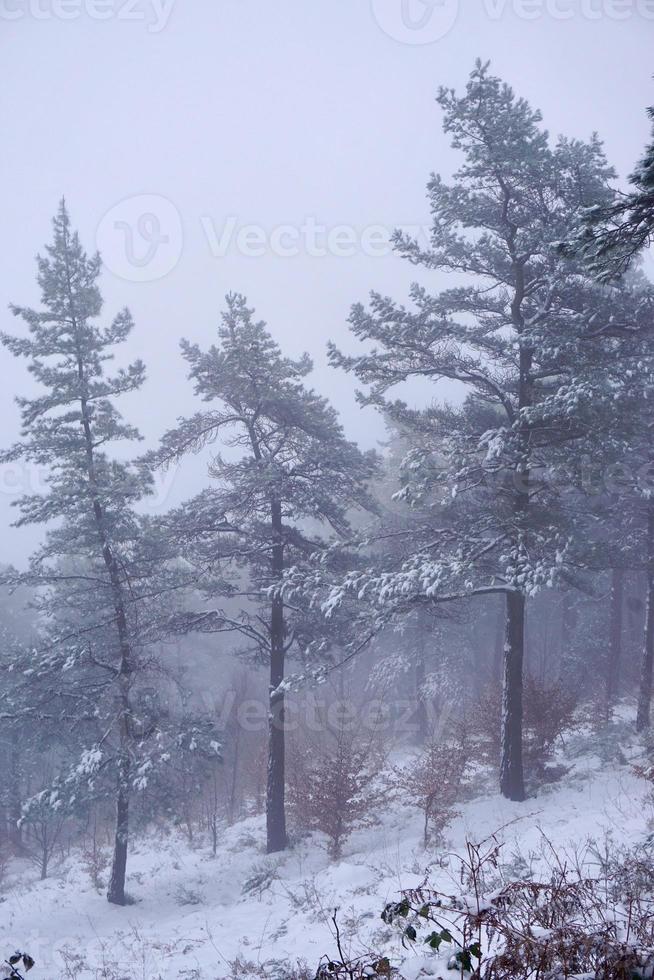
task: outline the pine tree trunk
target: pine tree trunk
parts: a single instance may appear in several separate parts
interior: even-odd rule
[[[605,719],[607,724],[611,721],[613,706],[618,696],[622,633],[622,617],[624,582],[624,573],[622,569],[615,568],[612,573],[609,639],[609,644],[606,680],[606,692]]]
[[[488,662],[488,642],[486,629],[473,629],[470,643],[472,659],[471,668],[472,677],[471,679],[472,685],[471,692],[476,700],[480,697],[484,686],[484,674],[487,668]]]
[[[131,651],[126,638],[126,622],[122,616],[118,615],[119,633],[123,640],[119,681],[120,689],[120,741],[118,763],[116,798],[116,820],[112,869],[107,898],[111,904],[125,905],[125,884],[129,828],[129,808],[131,769],[129,745],[131,740],[129,695],[131,666]],[[122,602],[118,606],[122,611]]]
[[[20,769],[20,752],[18,746],[18,736],[16,732],[12,732],[10,743],[9,790],[9,796],[7,812],[8,818],[8,836],[10,845],[16,855],[23,851],[23,840],[20,822],[22,813]]]
[[[126,905],[125,885],[129,831],[129,811],[131,770],[129,748],[130,729],[129,688],[129,674],[128,665],[124,663],[120,679],[121,697],[120,742],[118,764],[116,794],[116,819],[112,867],[107,897],[111,904]]]
[[[85,455],[91,506],[102,557],[108,576],[113,606],[120,659],[117,675],[118,679],[120,708],[119,731],[120,748],[118,761],[115,842],[108,901],[115,904],[125,905],[125,879],[128,839],[130,768],[129,743],[131,735],[130,731],[129,698],[130,677],[133,669],[131,644],[120,571],[107,527],[106,516],[97,479],[95,449],[88,402],[88,386],[81,349],[77,349],[77,372],[80,390],[81,423],[85,442]],[[71,280],[67,271],[70,308],[74,328],[77,332]]]
[[[650,500],[648,504],[647,515],[647,559],[646,612],[644,645],[637,714],[637,731],[642,731],[650,727],[650,713],[654,659],[654,501]]]
[[[415,686],[416,708],[416,741],[418,745],[425,745],[428,735],[428,717],[423,688],[425,680],[425,663],[423,650],[421,648],[415,666]]]
[[[285,647],[284,608],[283,600],[279,595],[272,599],[270,630],[270,694],[269,717],[269,749],[266,805],[267,853],[274,853],[285,849],[287,845],[285,810],[285,769],[284,694],[278,689],[284,678]],[[271,507],[272,529],[273,533],[272,566],[273,579],[281,578],[283,570],[283,535],[281,503],[274,501]]]
[[[522,743],[523,707],[523,670],[525,639],[525,619],[526,599],[524,594],[516,589],[506,592],[506,621],[502,702],[500,782],[500,791],[504,797],[517,802],[525,800]],[[513,508],[517,543],[526,534],[530,520],[531,467],[529,425],[523,416],[518,418],[519,468],[510,476],[517,481],[514,485]],[[522,412],[532,404],[532,350],[521,342],[519,356],[518,411]],[[512,317],[517,334],[520,338],[524,329],[524,320],[521,307],[525,294],[525,281],[524,264],[514,258],[515,288],[512,304]]]
[[[500,786],[502,795],[510,800],[519,802],[525,799],[522,748],[522,716],[523,672],[525,621],[525,595],[516,591],[509,591],[506,595],[506,632],[505,636],[501,747]]]
[[[234,738],[234,754],[232,762],[232,768],[228,801],[227,820],[228,826],[232,826],[234,822],[236,809],[236,800],[239,765],[240,731],[238,725]]]
[[[560,602],[560,623],[559,646],[559,659],[561,666],[561,671],[563,672],[569,659],[569,651],[568,636],[571,631],[569,621],[571,613],[571,602],[570,591],[566,589],[561,595]]]
[[[47,837],[42,844],[40,863],[40,880],[44,881],[48,878],[49,855]]]
[[[118,567],[104,530],[104,515],[96,497],[94,508],[102,550],[103,558],[109,574],[120,650],[119,678],[121,713],[119,723],[120,750],[118,762],[115,839],[111,878],[107,898],[111,904],[125,905],[125,884],[129,822],[130,769],[129,744],[130,739],[129,720],[129,690],[132,667],[131,647]]]
[[[418,745],[425,745],[428,737],[430,719],[425,694],[423,689],[426,677],[426,639],[428,632],[432,640],[437,636],[437,632],[428,618],[423,616],[422,611],[418,611],[416,618],[416,627],[418,634],[416,642],[415,680],[416,718],[416,741]]]
[[[505,643],[506,617],[505,602],[503,597],[499,597],[497,609],[497,617],[496,624],[491,683],[494,687],[501,683],[503,674],[504,648]]]
[[[129,780],[130,774],[129,757],[125,756],[120,760],[117,784],[116,809],[116,822],[112,868],[107,898],[110,903],[123,906],[126,904],[125,886],[129,829]]]

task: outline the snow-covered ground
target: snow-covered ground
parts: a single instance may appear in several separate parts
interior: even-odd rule
[[[135,903],[125,908],[111,907],[92,885],[80,860],[73,858],[54,870],[49,881],[35,881],[32,869],[14,868],[3,883],[0,913],[3,952],[23,948],[37,959],[33,979],[78,978],[213,978],[231,976],[230,964],[235,960],[253,964],[304,960],[314,968],[322,954],[335,951],[329,921],[336,906],[346,944],[356,951],[366,942],[398,955],[398,942],[379,917],[385,903],[396,899],[400,890],[421,883],[430,867],[433,881],[449,874],[437,865],[444,852],[425,851],[421,843],[421,817],[414,810],[394,807],[376,828],[355,834],[346,844],[343,860],[332,864],[317,838],[300,841],[283,857],[265,857],[263,819],[253,817],[225,830],[217,858],[212,859],[207,841],[192,848],[179,836],[135,841],[130,858],[128,889]],[[624,725],[599,755],[590,738],[578,736],[570,740],[564,757],[570,773],[523,804],[512,804],[489,792],[469,801],[448,830],[448,846],[456,853],[469,837],[477,841],[497,831],[504,843],[503,860],[520,874],[536,869],[544,849],[544,835],[559,849],[577,850],[591,839],[601,844],[609,834],[617,844],[640,844],[647,835],[651,812],[648,784],[631,773],[631,761],[641,753],[636,739]],[[283,969],[272,967],[271,977],[283,977]]]

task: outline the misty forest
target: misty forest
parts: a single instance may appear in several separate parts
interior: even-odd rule
[[[516,76],[485,59],[471,60],[456,86],[433,64],[430,119],[450,149],[446,168],[425,169],[420,193],[427,235],[399,227],[390,234],[391,259],[408,278],[364,283],[331,336],[320,337],[326,370],[317,378],[312,357],[301,352],[314,312],[309,304],[290,344],[283,295],[267,309],[258,301],[256,261],[240,281],[204,284],[206,331],[181,316],[169,327],[178,346],[171,372],[154,395],[153,324],[142,324],[111,277],[67,175],[37,225],[51,231],[19,254],[26,274],[3,285],[11,304],[1,323],[4,386],[12,399],[0,461],[4,474],[24,474],[8,522],[26,557],[0,556],[0,924],[6,977],[39,979],[335,980],[444,978],[645,980],[654,977],[654,297],[648,254],[654,231],[654,109],[625,105],[650,137],[620,176],[598,134],[553,135]],[[185,492],[155,508],[147,503],[183,472]],[[352,438],[350,420],[359,413],[370,427],[372,439]],[[376,133],[377,154],[383,158],[388,134]],[[149,438],[139,432],[145,403]]]

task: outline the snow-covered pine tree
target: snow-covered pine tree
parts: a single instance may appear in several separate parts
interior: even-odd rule
[[[574,516],[575,533],[569,554],[570,579],[589,594],[608,592],[606,632],[607,643],[603,666],[605,673],[605,715],[607,723],[618,695],[623,656],[626,575],[632,571],[644,578],[646,615],[640,677],[637,722],[639,729],[648,728],[654,666],[654,485],[651,466],[654,455],[654,287],[639,269],[630,269],[607,292],[607,310],[596,319],[608,359],[614,361],[611,373],[604,372],[614,396],[598,420],[597,432],[602,438],[594,453],[586,455],[581,485],[569,485],[565,491],[564,509]],[[597,578],[609,572],[609,582]]]
[[[596,204],[588,208],[583,225],[575,238],[563,243],[561,247],[564,254],[580,253],[588,260],[591,271],[601,281],[611,281],[623,275],[633,264],[637,257],[654,242],[654,106],[647,110],[652,123],[652,136],[636,168],[629,178],[632,189],[608,205]]]
[[[645,494],[645,514],[642,555],[646,578],[646,614],[638,698],[637,719],[637,727],[640,732],[651,726],[651,706],[654,670],[654,487]]]
[[[640,255],[654,242],[654,106],[647,110],[653,125],[651,138],[641,159],[629,179],[633,189],[606,205],[594,204],[588,208],[578,233],[560,245],[561,254],[581,256],[588,264],[589,271],[601,282],[610,282],[625,276],[638,262]],[[652,495],[643,495],[646,500],[645,530],[641,557],[645,568],[647,584],[646,607],[647,611],[638,703],[637,724],[640,730],[649,727],[654,665],[654,504]],[[650,403],[643,404],[644,413],[638,413],[641,427],[635,435],[635,453],[641,455],[641,461],[651,458],[651,418]]]
[[[375,639],[385,636],[391,641],[389,651],[378,650],[371,678],[384,679],[394,692],[400,687],[402,674],[408,673],[414,680],[416,738],[418,744],[425,744],[433,723],[434,700],[428,696],[435,672],[448,671],[447,652],[444,642],[443,620],[450,618],[450,610],[430,603],[415,604],[411,599],[405,608],[401,601],[395,601],[392,616],[389,610],[366,609],[362,598],[358,594],[352,603],[359,614],[359,629],[355,632],[351,627],[357,620],[352,612],[344,610],[351,634],[349,648],[354,651],[374,626]],[[404,459],[421,446],[420,433],[412,426],[402,432],[387,418],[387,433],[382,471],[375,485],[375,495],[380,504],[377,524],[359,530],[359,540],[364,547],[358,557],[352,547],[342,561],[348,561],[347,569],[350,573],[356,567],[377,565],[377,575],[396,568],[412,550],[416,539],[417,525],[431,526],[429,507],[424,510],[416,503],[411,507],[397,497],[398,474]],[[339,577],[333,560],[330,567],[331,587],[338,589]],[[369,536],[369,545],[365,547],[365,535]],[[442,523],[448,519],[442,512]],[[374,612],[381,613],[375,621]],[[328,583],[320,582],[323,590]]]
[[[626,384],[623,346],[630,344],[636,325],[622,322],[623,304],[587,278],[579,261],[563,258],[556,244],[572,236],[588,206],[612,202],[611,172],[596,136],[588,143],[561,138],[552,147],[538,113],[478,61],[462,97],[442,88],[437,99],[444,112],[444,128],[464,158],[451,186],[435,175],[427,186],[433,222],[429,248],[399,232],[394,236],[397,251],[418,267],[458,275],[458,284],[434,296],[417,283],[411,288],[412,309],[374,292],[368,309],[356,304],[350,318],[353,334],[373,347],[364,354],[347,357],[331,346],[332,364],[354,372],[369,389],[362,402],[379,406],[406,429],[413,424],[423,443],[406,461],[404,497],[432,505],[434,517],[429,531],[416,536],[413,554],[395,573],[378,578],[378,594],[386,601],[442,601],[453,596],[502,593],[506,603],[502,733],[501,792],[517,801],[525,796],[522,756],[522,677],[526,599],[544,585],[553,584],[575,531],[573,514],[566,514],[553,473],[565,466],[565,481],[579,483],[579,464],[585,452],[604,454],[607,428]],[[461,408],[438,404],[413,412],[388,394],[412,377],[454,381],[467,396]],[[444,501],[455,498],[458,524],[439,522]]]
[[[116,821],[113,863],[108,898],[111,903],[124,904],[129,824],[129,799],[133,776],[130,752],[130,691],[135,665],[129,580],[129,558],[140,529],[132,507],[150,490],[151,477],[145,470],[108,457],[109,444],[139,438],[136,430],[123,421],[113,402],[118,396],[138,389],[144,381],[144,365],[140,360],[109,375],[104,368],[114,355],[114,348],[126,340],[134,325],[128,309],[123,309],[108,326],[97,323],[103,304],[97,282],[101,267],[100,255],[88,257],[71,225],[63,199],[53,223],[53,242],[37,260],[43,310],[13,306],[13,312],[27,323],[28,336],[1,335],[2,342],[14,356],[27,359],[29,372],[43,391],[31,398],[18,397],[22,422],[22,440],[0,456],[2,462],[20,460],[47,469],[48,493],[30,493],[17,500],[21,513],[16,525],[47,524],[46,540],[33,556],[25,579],[34,587],[44,587],[43,609],[51,621],[50,653],[45,654],[40,669],[60,669],[59,657],[51,653],[73,644],[79,652],[86,640],[92,658],[94,637],[101,636],[101,655],[108,658],[104,677],[111,677],[112,728],[117,732],[116,777]],[[72,637],[58,627],[60,613],[69,620],[70,604],[81,603],[92,616],[89,622],[76,621]]]
[[[0,743],[2,751],[0,758],[0,806],[3,812],[0,818],[0,849],[7,843],[14,853],[21,853],[23,843],[20,821],[25,788],[28,780],[34,783],[34,761],[53,734],[53,728],[47,723],[36,725],[23,709],[27,707],[16,694],[22,680],[14,675],[12,667],[24,650],[29,650],[36,640],[36,625],[34,611],[28,608],[29,601],[33,598],[28,590],[1,588],[0,593]],[[0,569],[0,579],[12,576],[12,569]]]
[[[296,630],[292,621],[302,613],[286,605],[282,587],[285,568],[306,564],[313,553],[327,545],[331,536],[347,532],[349,508],[370,504],[366,486],[377,465],[373,454],[363,454],[345,438],[334,409],[303,382],[313,367],[307,355],[296,361],[284,356],[263,322],[255,319],[243,296],[230,293],[218,332],[218,344],[205,351],[183,340],[182,349],[198,397],[211,404],[165,435],[154,461],[163,465],[220,438],[231,451],[228,457],[215,455],[208,470],[217,483],[186,504],[171,520],[195,565],[213,570],[204,583],[213,608],[188,618],[189,627],[240,634],[245,651],[268,663],[270,672],[269,753],[266,811],[268,852],[286,848],[284,686],[286,656],[300,646],[301,627]],[[242,588],[235,584],[238,567],[248,580]],[[217,576],[232,567],[231,586]]]
[[[615,418],[616,425],[621,427],[625,448],[616,473],[600,511],[604,521],[599,531],[601,539],[619,565],[623,589],[625,570],[635,570],[643,576],[645,618],[641,659],[636,723],[638,730],[649,729],[654,671],[654,388],[652,382],[654,355],[654,287],[642,285],[643,278],[630,273],[625,280],[636,280],[635,297],[639,297],[650,324],[650,333],[640,350],[640,355],[628,369],[638,379],[641,397],[632,399]],[[622,642],[622,616],[616,610],[615,575],[612,590],[611,645],[618,655]],[[611,663],[612,673],[616,677],[618,665]]]

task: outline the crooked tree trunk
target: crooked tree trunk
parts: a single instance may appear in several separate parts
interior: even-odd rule
[[[126,904],[125,886],[129,833],[129,811],[131,767],[129,749],[129,685],[128,672],[121,679],[121,696],[120,749],[118,764],[116,792],[116,817],[112,866],[107,896],[108,902],[121,906]]]
[[[283,599],[275,594],[271,607],[270,636],[270,693],[269,716],[269,747],[266,806],[267,844],[267,853],[274,853],[285,849],[287,845],[285,806],[285,766],[284,695],[280,687],[284,678],[285,662],[285,632]],[[281,503],[273,501],[271,508],[271,517],[273,536],[272,561],[273,579],[280,579],[283,572],[284,553]]]
[[[502,708],[500,787],[502,795],[513,801],[519,802],[525,799],[522,749],[523,681],[523,671],[525,624],[525,597],[521,592],[509,591],[506,595],[506,627],[504,653],[504,666]]]
[[[650,727],[650,719],[654,657],[654,501],[649,500],[647,510],[646,560],[647,564],[646,575],[646,613],[644,637],[644,644],[637,714],[637,731],[642,731]]]
[[[624,582],[624,573],[622,569],[616,568],[612,572],[608,659],[606,677],[606,692],[605,719],[607,724],[611,721],[613,707],[618,696],[622,639],[622,621]]]

